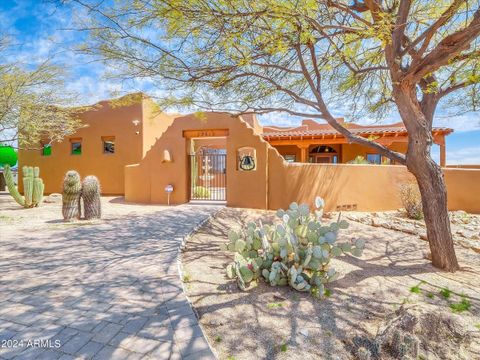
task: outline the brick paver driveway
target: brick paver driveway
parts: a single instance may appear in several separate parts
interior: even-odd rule
[[[178,248],[184,236],[216,210],[215,206],[183,205],[140,215],[132,214],[119,216],[97,224],[66,225],[54,220],[45,230],[19,233],[4,231],[0,238],[0,359],[69,359],[78,358],[113,359],[209,359],[214,358],[183,292],[178,272]]]

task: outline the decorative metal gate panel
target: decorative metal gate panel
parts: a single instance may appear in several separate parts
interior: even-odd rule
[[[208,153],[201,152],[190,156],[190,200],[196,200],[221,201],[226,201],[226,154]]]

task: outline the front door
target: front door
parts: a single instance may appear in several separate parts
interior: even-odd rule
[[[331,157],[329,156],[318,156],[318,154],[315,158],[315,162],[318,163],[330,163],[331,161]]]

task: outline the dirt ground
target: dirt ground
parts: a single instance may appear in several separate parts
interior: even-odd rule
[[[233,254],[221,251],[218,246],[227,240],[228,229],[237,229],[250,220],[274,219],[271,212],[225,208],[199,230],[188,242],[182,258],[185,289],[200,318],[200,322],[212,346],[220,359],[355,359],[362,344],[371,343],[397,317],[409,312],[425,314],[420,322],[422,330],[419,359],[480,359],[480,257],[478,253],[460,246],[455,247],[462,270],[452,274],[433,268],[425,257],[428,252],[428,243],[417,236],[351,221],[349,228],[341,233],[340,239],[365,238],[366,246],[362,258],[343,256],[332,260],[332,266],[343,275],[329,286],[332,295],[324,299],[316,299],[306,293],[297,292],[288,288],[271,287],[260,281],[259,285],[243,292],[238,289],[235,282],[226,278],[224,268],[233,258]],[[449,305],[461,302],[462,296],[471,304],[469,310],[454,314]],[[372,357],[378,359],[395,359],[386,349]],[[441,295],[442,288],[452,292],[448,299]],[[411,289],[418,285],[419,289]]]

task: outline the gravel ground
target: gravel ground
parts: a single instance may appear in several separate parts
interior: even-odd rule
[[[245,292],[238,290],[236,283],[225,276],[224,268],[233,258],[233,254],[220,251],[218,246],[227,240],[228,229],[239,227],[251,220],[274,219],[271,212],[226,208],[199,230],[189,241],[182,258],[185,287],[189,297],[200,317],[200,322],[219,359],[356,359],[359,343],[373,341],[391,321],[406,312],[425,313],[440,323],[428,322],[419,338],[428,342],[430,331],[434,333],[443,325],[446,334],[435,337],[435,344],[422,344],[421,349],[428,345],[430,350],[419,357],[425,359],[480,359],[480,255],[473,251],[457,245],[456,250],[462,269],[454,274],[442,272],[432,267],[424,256],[428,253],[428,244],[417,236],[354,222],[342,233],[341,238],[365,238],[366,247],[362,258],[343,256],[333,260],[331,265],[344,275],[330,286],[331,296],[322,300],[313,299],[310,295],[285,288],[270,287],[263,282]],[[461,301],[461,293],[471,303],[470,310],[454,315],[449,305]],[[453,292],[447,300],[439,293],[445,287]],[[383,359],[395,358],[386,351],[375,358]],[[410,290],[417,284],[420,288],[418,294]]]

